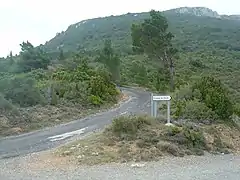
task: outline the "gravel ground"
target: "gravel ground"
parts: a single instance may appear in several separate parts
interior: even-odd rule
[[[240,179],[240,156],[228,155],[219,155],[217,156],[209,155],[198,157],[191,156],[182,158],[172,158],[170,157],[164,158],[160,161],[156,162],[141,163],[143,167],[132,167],[133,163],[123,164],[112,164],[97,166],[93,166],[89,167],[85,166],[77,166],[63,161],[65,160],[47,158],[46,162],[39,160],[39,155],[32,155],[30,156],[20,157],[12,159],[4,159],[0,160],[0,180],[127,180],[169,180],[236,180]]]

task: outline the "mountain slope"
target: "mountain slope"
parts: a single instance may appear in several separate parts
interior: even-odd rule
[[[240,21],[237,20],[239,16],[221,16],[207,8],[179,8],[163,12],[169,21],[170,29],[175,35],[175,44],[185,51],[192,51],[200,48],[207,48],[210,46],[221,49],[240,50],[240,42],[237,40],[240,39]],[[117,49],[122,52],[127,52],[131,51],[131,41],[130,30],[132,23],[138,23],[149,17],[149,13],[129,13],[121,16],[114,16],[85,20],[69,26],[65,32],[60,33],[55,37],[45,44],[45,48],[51,51],[56,51],[60,48],[66,51],[72,51],[83,50],[94,51],[99,49],[103,44],[104,40],[111,39],[116,48]]]
[[[200,76],[211,74],[221,80],[230,89],[233,101],[240,102],[240,51],[240,21],[236,19],[239,16],[220,16],[208,9],[197,8],[193,9],[189,8],[187,13],[181,9],[165,11],[164,14],[169,21],[170,30],[175,36],[174,43],[180,51],[178,60],[176,58],[176,85],[188,84]],[[132,23],[138,23],[149,17],[149,13],[130,13],[120,16],[113,16],[82,21],[78,23],[71,25],[66,31],[59,34],[44,45],[47,50],[59,53],[59,47],[65,51],[84,51],[90,52],[91,57],[96,52],[103,47],[104,40],[111,39],[115,50],[119,53],[125,55],[132,54],[131,45],[131,27]],[[153,64],[149,63],[148,59],[143,56],[131,56],[121,57],[122,61],[121,80],[125,83],[147,83],[153,81],[152,77],[156,77],[156,69]],[[135,72],[141,69],[140,72]],[[197,13],[201,15],[196,16]]]

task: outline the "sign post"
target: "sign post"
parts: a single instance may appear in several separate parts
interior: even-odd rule
[[[157,117],[157,102],[160,101],[167,101],[167,124],[165,125],[173,125],[171,124],[170,113],[170,104],[171,96],[153,96],[153,94],[151,94],[151,116],[156,117]]]

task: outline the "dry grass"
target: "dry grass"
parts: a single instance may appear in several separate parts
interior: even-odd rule
[[[209,151],[213,152],[217,152],[228,153],[228,152],[240,154],[240,133],[239,128],[235,127],[230,127],[223,124],[215,124],[217,125],[206,126],[205,129],[204,135],[207,140],[207,146]]]
[[[81,140],[60,148],[54,154],[55,157],[67,157],[75,161],[79,164],[85,164],[89,165],[110,163],[111,162],[116,162],[120,163],[123,162],[153,161],[161,159],[164,156],[179,156],[181,157],[185,155],[203,155],[204,151],[224,153],[233,152],[239,152],[240,145],[239,142],[240,131],[236,128],[229,127],[225,125],[213,125],[207,126],[205,125],[200,127],[185,125],[172,127],[168,127],[156,120],[146,117],[121,117],[113,122],[113,124],[102,132],[93,135],[85,139]]]

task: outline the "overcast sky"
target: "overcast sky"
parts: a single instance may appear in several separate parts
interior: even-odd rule
[[[113,15],[117,15],[130,12],[145,12],[152,9],[159,10],[165,10],[185,6],[202,6],[210,8],[221,14],[240,14],[240,2],[237,0],[167,0],[164,1],[160,0],[86,0],[80,1],[82,0],[0,0],[0,56],[6,56],[12,50],[14,54],[19,52],[19,44],[23,41],[29,40],[34,46],[44,43],[56,35],[56,33],[66,29],[69,25],[80,21],[86,19],[103,16]]]

